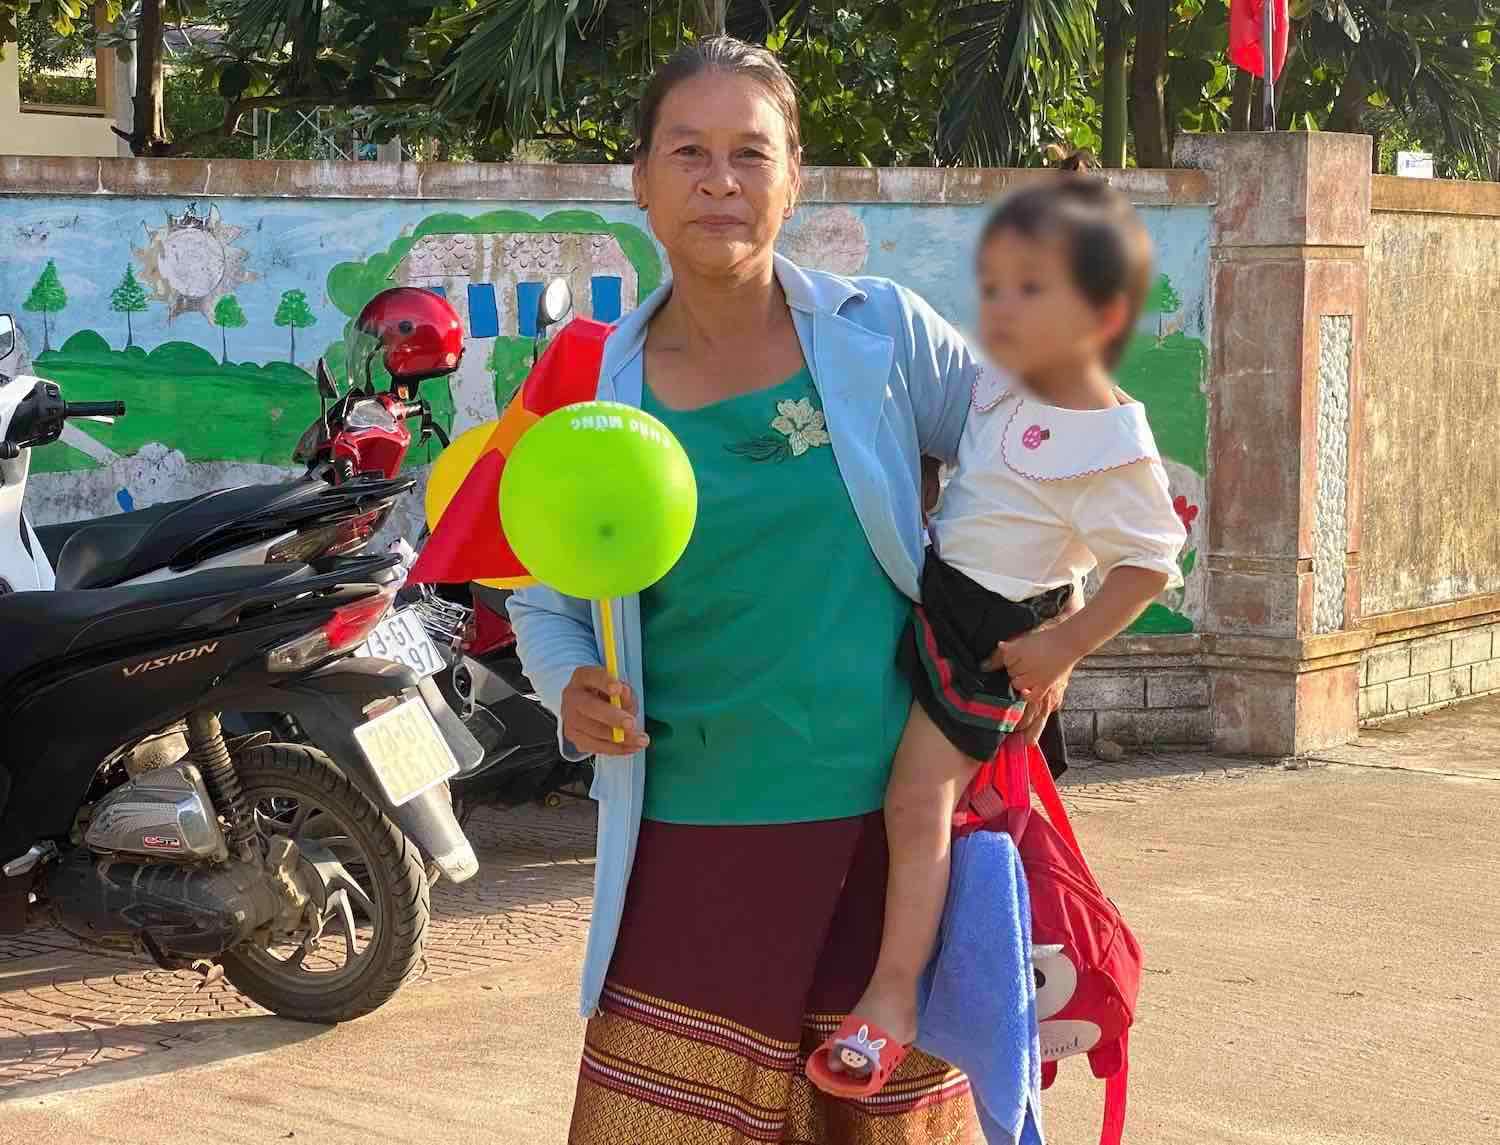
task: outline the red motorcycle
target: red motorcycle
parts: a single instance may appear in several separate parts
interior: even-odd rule
[[[417,395],[421,381],[450,374],[458,368],[464,350],[461,320],[451,305],[436,293],[415,287],[398,287],[381,292],[360,312],[345,351],[349,388],[341,395],[324,359],[317,362],[317,382],[321,403],[320,418],[309,427],[294,449],[293,458],[337,485],[372,473],[394,479],[413,441],[407,422],[420,417],[419,445],[435,437],[442,448],[449,444],[448,436],[432,415],[431,404]],[[386,389],[377,388],[380,368],[389,380]]]

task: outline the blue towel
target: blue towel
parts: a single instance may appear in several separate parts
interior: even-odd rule
[[[950,883],[937,949],[919,988],[919,1047],[964,1071],[970,1080],[987,1145],[1043,1145],[1040,1111],[1040,1055],[1031,942],[1031,919],[1025,874],[1014,842],[1005,833],[979,831],[954,842]]]

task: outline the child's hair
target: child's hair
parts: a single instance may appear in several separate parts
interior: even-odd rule
[[[980,249],[998,235],[1009,231],[1031,239],[1051,234],[1060,236],[1067,245],[1072,282],[1081,294],[1093,304],[1100,307],[1123,295],[1127,304],[1127,321],[1119,336],[1106,350],[1106,364],[1113,369],[1123,355],[1149,290],[1152,261],[1151,240],[1136,208],[1100,178],[1070,173],[1009,194],[993,211],[981,232]]]

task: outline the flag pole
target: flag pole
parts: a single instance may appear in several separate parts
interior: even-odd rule
[[[1277,0],[1263,0],[1263,31],[1262,36],[1263,58],[1263,126],[1265,131],[1276,131],[1275,77],[1274,68],[1276,17]]]

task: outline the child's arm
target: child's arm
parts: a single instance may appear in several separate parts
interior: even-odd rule
[[[1119,564],[1106,576],[1098,593],[1080,610],[1056,625],[1036,630],[1000,646],[998,652],[1017,694],[1024,698],[1044,690],[1070,672],[1076,663],[1127,628],[1166,587],[1170,576],[1163,571]]]

